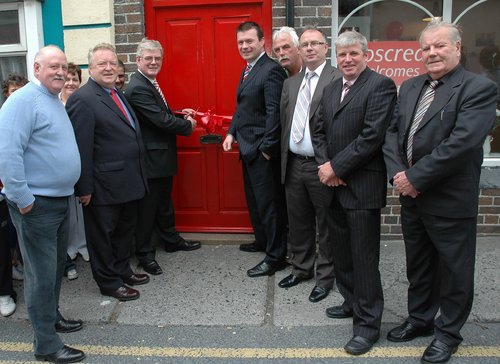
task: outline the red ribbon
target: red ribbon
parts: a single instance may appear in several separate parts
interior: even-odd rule
[[[184,115],[188,114],[194,118],[201,116],[199,124],[203,126],[208,134],[212,134],[218,132],[222,128],[224,120],[231,120],[233,116],[228,116],[218,115],[213,112],[213,109],[209,108],[207,112],[201,112],[195,111],[197,112],[191,114],[180,111],[176,111],[177,114]]]

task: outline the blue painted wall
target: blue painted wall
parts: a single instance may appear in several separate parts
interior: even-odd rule
[[[64,51],[64,45],[63,30],[62,19],[61,0],[45,0],[42,4],[43,31],[44,33],[44,45],[47,45],[51,44],[59,46]]]

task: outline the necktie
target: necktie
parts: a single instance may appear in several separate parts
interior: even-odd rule
[[[350,89],[352,85],[353,84],[348,81],[346,81],[343,86],[342,94],[341,95],[341,101],[340,99],[341,103]]]
[[[306,75],[304,85],[300,91],[297,102],[295,107],[294,118],[293,116],[291,135],[292,133],[292,139],[295,143],[299,143],[303,139],[304,135],[305,127],[309,115],[309,111],[311,99],[310,80],[317,74],[310,70]]]
[[[243,80],[245,80],[249,73],[252,67],[250,64],[247,64],[247,65],[244,71]]]
[[[164,96],[160,87],[159,84],[156,79],[153,82],[153,84],[163,100],[166,106],[168,107],[168,104],[165,97]]]
[[[111,89],[110,93],[111,97],[115,103],[119,108],[127,120],[130,122],[126,111],[118,97],[115,90],[113,89]]]
[[[435,89],[439,81],[435,81],[430,81],[428,86],[420,100],[418,104],[410,130],[408,134],[407,145],[407,154],[408,162],[411,167],[412,164],[412,153],[413,141],[414,135],[418,127],[434,98],[435,93]]]

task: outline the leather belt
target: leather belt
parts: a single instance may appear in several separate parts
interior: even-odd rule
[[[290,151],[288,152],[290,156],[298,159],[307,161],[311,161],[315,160],[315,157],[313,156],[307,156],[294,153]]]

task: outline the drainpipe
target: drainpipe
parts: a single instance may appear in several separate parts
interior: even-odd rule
[[[293,28],[294,26],[294,0],[287,0],[285,4],[286,20],[286,25]]]

